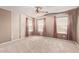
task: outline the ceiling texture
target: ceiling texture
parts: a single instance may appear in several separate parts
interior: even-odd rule
[[[35,6],[0,6],[0,8],[7,9],[5,10],[13,11],[13,10],[18,12],[21,13],[22,13],[31,17],[35,17],[35,8],[36,10]],[[73,9],[79,7],[77,6],[41,6],[43,11],[47,11],[50,15],[50,13],[55,13],[62,12]]]

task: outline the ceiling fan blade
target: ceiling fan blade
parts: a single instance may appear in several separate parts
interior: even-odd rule
[[[42,7],[38,6],[36,7],[34,8],[36,8],[35,13],[43,13],[48,14],[48,11],[46,11],[42,10]]]
[[[39,11],[42,13],[48,13],[48,11]]]

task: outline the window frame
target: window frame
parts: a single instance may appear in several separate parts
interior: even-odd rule
[[[37,21],[37,25],[38,29],[37,28],[38,32],[43,32],[44,23],[44,19],[40,19]],[[42,21],[43,24],[39,24],[39,21]],[[43,31],[40,31],[39,27],[41,27],[41,30]]]
[[[29,33],[33,31],[33,26],[32,20],[28,20],[28,25],[28,29]],[[30,24],[29,21],[31,21],[31,25],[29,25]],[[32,30],[30,30],[30,26],[32,29]]]
[[[62,18],[67,17],[67,23],[68,23],[68,16],[66,16],[62,15],[64,16],[59,16],[57,17],[56,15],[56,24],[58,27],[57,21],[57,18]],[[64,32],[58,32],[58,28],[57,26],[57,34],[60,34],[67,35],[67,27],[66,28],[66,33]],[[67,24],[66,24],[66,26],[69,25]]]

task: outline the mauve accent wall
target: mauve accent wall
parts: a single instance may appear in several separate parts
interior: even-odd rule
[[[77,26],[77,41],[79,44],[79,8],[78,10],[78,15]]]

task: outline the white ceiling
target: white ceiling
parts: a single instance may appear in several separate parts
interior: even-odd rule
[[[9,10],[14,10],[25,14],[32,17],[35,17],[35,6],[0,6],[0,8],[6,9]],[[72,9],[79,7],[77,6],[42,6],[44,11],[48,11],[50,13],[56,13],[61,12]]]

